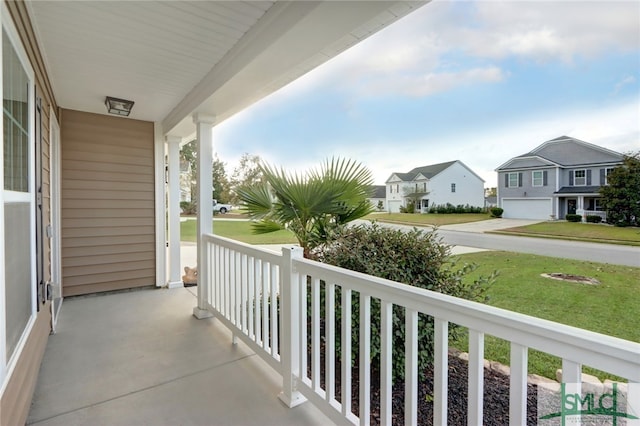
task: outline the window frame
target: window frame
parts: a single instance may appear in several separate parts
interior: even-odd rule
[[[451,183],[451,193],[456,193],[456,183]]]
[[[534,170],[536,171],[532,171],[532,187],[540,187],[544,186],[544,171],[540,170]],[[539,177],[536,177],[536,174],[539,174]],[[538,184],[535,182],[539,182]]]
[[[507,174],[508,177],[507,181],[508,183],[507,188],[515,188],[519,187],[519,172],[510,172],[508,173]],[[515,176],[515,185],[512,185],[512,176]]]
[[[7,375],[14,367],[23,352],[29,334],[35,324],[37,312],[37,300],[36,241],[36,206],[35,183],[36,179],[35,158],[35,73],[17,30],[5,3],[1,4],[1,15],[2,31],[0,37],[3,47],[5,35],[12,48],[22,69],[26,75],[27,83],[27,118],[26,122],[28,127],[27,138],[28,149],[27,170],[27,192],[5,189],[4,168],[4,80],[0,90],[3,100],[3,119],[0,123],[3,137],[0,146],[0,164],[2,164],[2,173],[0,173],[0,229],[4,229],[6,223],[4,211],[7,204],[12,203],[27,203],[29,207],[29,263],[30,277],[29,290],[30,298],[29,302],[30,312],[21,334],[11,354],[7,354],[8,343],[6,329],[7,323],[3,315],[0,319],[0,384],[4,381]],[[7,287],[5,278],[0,283],[0,306],[3,311],[7,302],[6,295]],[[6,257],[7,253],[3,243],[0,247],[0,270],[6,271]],[[3,72],[5,65],[3,60]]]
[[[587,169],[577,169],[572,171],[573,175],[573,186],[587,186]],[[580,184],[578,182],[577,172],[581,172],[585,175],[579,178],[584,180],[584,183]]]
[[[603,185],[609,185],[609,174],[616,168],[614,167],[608,167],[610,168],[605,168],[604,177],[605,177]]]

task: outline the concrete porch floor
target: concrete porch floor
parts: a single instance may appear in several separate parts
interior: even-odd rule
[[[49,337],[27,424],[42,425],[329,425],[331,421],[308,402],[291,410],[277,398],[281,384],[281,377],[241,343],[232,346],[230,332],[214,319],[198,320],[192,316],[192,308],[196,305],[195,288],[180,288],[172,290],[156,289],[68,299],[64,301],[56,334]]]

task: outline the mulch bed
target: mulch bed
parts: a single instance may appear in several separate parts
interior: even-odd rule
[[[509,377],[489,369],[485,368],[484,373],[484,389],[483,426],[501,426],[509,424]],[[449,358],[448,395],[448,425],[467,425],[467,413],[468,367],[467,362],[451,354]],[[418,425],[431,425],[433,421],[433,412],[432,393],[433,385],[433,371],[426,371],[426,378],[418,383]],[[392,389],[392,425],[404,425],[404,383],[396,383]],[[371,378],[371,425],[380,425],[380,388],[379,375],[372,371]],[[530,384],[528,388],[527,417],[527,425],[537,425],[537,387]],[[353,366],[352,412],[357,415],[359,410],[358,385],[358,366]],[[336,400],[341,401],[340,376],[340,366],[336,362]],[[320,385],[324,388],[324,379]]]

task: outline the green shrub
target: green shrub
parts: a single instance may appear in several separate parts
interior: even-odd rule
[[[497,218],[501,218],[504,211],[505,210],[499,207],[491,207],[490,210],[491,216]]]
[[[577,214],[566,214],[565,219],[570,222],[581,222],[582,220],[582,216]]]
[[[400,207],[400,213],[408,213],[412,214],[415,213],[415,206],[412,202],[405,207],[403,206]]]
[[[195,202],[181,201],[180,203],[180,207],[182,211],[182,213],[188,215],[192,215],[197,214],[197,206]]]
[[[598,223],[602,222],[602,217],[597,215],[587,215],[586,218],[586,222],[591,223]]]
[[[460,267],[450,259],[450,247],[441,243],[441,239],[432,231],[428,232],[416,229],[406,232],[381,227],[375,223],[371,225],[359,225],[340,230],[328,243],[318,248],[314,253],[317,260],[333,265],[422,288],[476,301],[486,301],[486,291],[489,284],[494,280],[496,272],[489,277],[481,277],[471,282],[463,281],[466,275],[475,269],[476,265],[464,265]],[[394,381],[404,378],[405,309],[394,305],[393,312],[393,373]],[[433,317],[420,314],[418,324],[418,370],[422,376],[428,365],[433,362]],[[380,366],[380,299],[371,299],[371,364],[375,370]],[[352,363],[357,361],[359,348],[359,294],[354,291],[352,301]],[[336,335],[339,336],[341,314],[340,309],[340,292],[336,291]],[[451,323],[449,331],[453,339],[456,334],[456,326]],[[340,350],[340,338],[337,338],[336,345],[337,357]],[[325,306],[322,299],[321,306]]]

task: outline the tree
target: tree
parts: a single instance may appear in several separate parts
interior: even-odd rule
[[[226,164],[220,160],[216,153],[212,162],[212,183],[213,189],[212,194],[212,198],[224,201],[228,200],[230,196],[230,185],[225,168]],[[182,170],[188,170],[188,175],[187,179],[190,183],[189,187],[192,197],[192,201],[197,191],[197,148],[196,141],[194,140],[182,146],[180,153],[180,159],[184,166],[180,166]]]
[[[230,198],[230,183],[227,177],[225,167],[225,163],[219,159],[216,154],[212,164],[212,181],[213,189],[212,198],[223,202],[227,202]]]
[[[607,185],[603,185],[600,190],[603,204],[607,213],[607,221],[617,226],[640,226],[640,151],[626,154],[622,165],[613,169],[607,176]]]
[[[277,169],[262,163],[258,166],[266,182],[259,185],[243,186],[236,189],[238,195],[247,210],[250,218],[254,220],[253,229],[255,233],[266,233],[282,229],[289,229],[294,233],[305,253],[305,257],[309,257],[311,250],[327,240],[328,236],[342,225],[371,213],[373,209],[369,201],[373,179],[370,171],[359,163],[350,160],[333,159],[327,161],[317,170],[310,170],[306,175],[290,174],[281,168]]]
[[[194,140],[183,145],[180,150],[181,171],[185,169],[187,173],[186,180],[188,183],[188,187],[191,198],[193,200],[197,190],[197,160],[196,141]]]
[[[240,200],[237,193],[237,188],[244,187],[257,186],[262,185],[265,181],[261,167],[260,169],[261,160],[260,156],[244,153],[241,157],[238,167],[235,168],[232,174],[230,181],[231,192],[230,197],[230,202],[233,204],[238,204]]]

